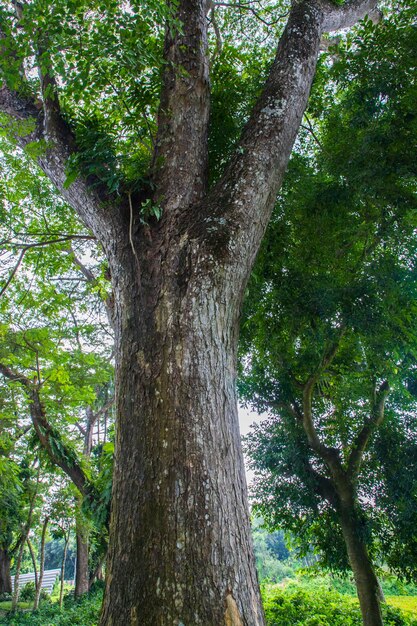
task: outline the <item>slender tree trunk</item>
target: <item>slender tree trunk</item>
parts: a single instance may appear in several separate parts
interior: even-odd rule
[[[40,597],[42,586],[44,572],[45,554],[45,550],[46,532],[49,521],[49,517],[45,517],[43,524],[42,531],[41,539],[40,556],[40,561],[38,583],[35,594],[34,605],[33,607],[35,611],[39,606]]]
[[[33,547],[29,537],[27,539],[27,544],[29,549],[33,567],[34,571],[35,583],[35,589],[39,588],[38,587],[38,573],[36,559]]]
[[[116,444],[116,458],[106,590],[101,625],[180,626],[262,626],[264,622],[254,561],[246,495],[246,484],[240,440],[235,389],[237,332],[241,289],[226,275],[209,293],[191,248],[183,252],[184,266],[180,268],[174,258],[157,259],[158,264],[147,268],[150,273],[160,273],[151,284],[161,286],[159,292],[139,283],[134,273],[136,262],[119,263],[118,275],[114,275],[117,290],[117,408],[119,419]]]
[[[86,532],[77,516],[76,523],[76,550],[77,554],[76,561],[75,584],[75,597],[79,598],[80,597],[89,591],[89,546],[88,537],[86,536]]]
[[[20,545],[16,562],[15,574],[14,579],[14,586],[12,600],[12,611],[16,610],[18,605],[19,591],[19,582],[20,572],[22,560],[26,538],[26,537],[22,537]]]
[[[376,575],[365,543],[362,537],[363,530],[356,514],[353,509],[341,511],[341,525],[347,549],[350,564],[354,575],[362,616],[364,626],[383,626],[380,602],[380,586]]]
[[[7,549],[0,548],[0,594],[8,593],[12,593],[12,586],[10,570],[11,558]]]
[[[63,556],[61,567],[60,587],[59,604],[60,609],[62,608],[63,600],[64,583],[65,571],[65,565],[66,559],[69,540],[70,536],[69,531],[68,533],[65,537]]]

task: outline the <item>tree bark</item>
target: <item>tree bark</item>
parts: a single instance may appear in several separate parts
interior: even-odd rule
[[[76,523],[76,555],[75,590],[75,596],[77,599],[89,591],[89,547],[88,538],[86,535],[85,531],[77,516]]]
[[[103,186],[93,186],[82,176],[66,187],[65,166],[76,142],[60,115],[56,82],[50,77],[43,92],[43,115],[20,95],[6,88],[0,92],[0,108],[17,119],[36,118],[36,133],[19,139],[21,145],[41,136],[48,141],[48,151],[38,159],[40,166],[102,245],[111,269],[115,303],[114,322],[116,341],[116,452],[107,579],[101,626],[263,626],[264,620],[253,556],[235,393],[235,373],[239,314],[243,292],[281,183],[308,98],[323,29],[352,23],[376,4],[376,0],[349,0],[342,10],[327,0],[295,1],[268,78],[242,136],[238,149],[213,189],[206,193],[209,95],[206,12],[209,4],[202,0],[181,0],[171,5],[182,28],[167,29],[156,148],[151,176],[152,200],[163,207],[162,219],[145,222],[134,198],[103,197]]]
[[[63,600],[64,583],[65,571],[65,565],[66,559],[69,540],[70,536],[69,531],[64,537],[64,546],[63,557],[61,567],[60,585],[59,604],[60,609],[62,608]]]
[[[205,258],[195,253],[191,244],[179,253],[184,261],[179,265],[178,247],[166,243],[157,258],[147,259],[143,241],[141,251],[142,276],[151,275],[153,280],[144,284],[138,280],[130,248],[125,249],[126,257],[111,269],[115,286],[117,353],[117,409],[119,417],[116,445],[118,451],[114,479],[107,586],[101,623],[107,626],[121,624],[161,626],[171,624],[256,626],[264,623],[253,557],[242,454],[240,444],[235,387],[236,349],[241,288],[218,268],[215,276],[208,276]],[[218,286],[208,291],[207,281]]]
[[[11,558],[9,553],[7,549],[0,548],[0,595],[5,593],[10,594],[12,593],[12,586],[10,570],[11,562]]]
[[[12,611],[16,611],[18,606],[19,592],[19,582],[20,572],[23,555],[26,537],[22,537],[21,543],[20,545],[16,562],[16,566],[14,580],[14,586],[12,600]]]
[[[372,563],[365,542],[362,537],[363,529],[353,508],[343,509],[340,513],[340,519],[342,530],[346,545],[350,564],[354,575],[362,616],[364,626],[383,626],[382,616],[380,603],[381,593],[379,582],[374,571]]]
[[[34,574],[35,582],[35,589],[39,588],[38,587],[38,573],[36,559],[33,547],[29,537],[28,537],[26,541],[26,542],[28,546],[32,562]]]

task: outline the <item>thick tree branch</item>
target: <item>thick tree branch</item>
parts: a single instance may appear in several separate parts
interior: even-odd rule
[[[389,394],[390,389],[387,381],[384,381],[375,392],[375,396],[373,400],[372,412],[370,417],[359,432],[356,437],[352,447],[348,462],[348,474],[352,479],[356,479],[359,473],[364,453],[368,445],[370,439],[372,435],[382,423],[384,419],[386,400]]]
[[[156,200],[168,210],[186,207],[190,204],[200,200],[205,189],[207,176],[207,141],[209,106],[209,71],[207,45],[207,0],[179,0],[175,10],[175,16],[182,24],[181,32],[169,23],[167,27],[164,52],[165,66],[160,106],[158,117],[158,131],[153,169],[158,196]]]
[[[246,271],[253,261],[265,229],[288,163],[289,158],[306,105],[315,70],[323,26],[323,9],[315,0],[305,0],[293,5],[286,27],[279,43],[276,55],[263,91],[246,126],[236,151],[223,176],[211,191],[201,215],[205,225],[197,225],[206,243],[224,257],[225,253],[237,265]]]
[[[328,501],[331,505],[335,507],[337,506],[338,498],[337,492],[331,480],[324,476],[314,469],[309,458],[306,454],[303,458],[303,464],[305,469],[310,476],[315,486],[316,493]]]
[[[23,91],[14,91],[4,81],[0,89],[0,112],[5,113],[11,120],[11,131],[15,134],[16,142],[23,148],[35,141],[45,141],[45,151],[37,160],[38,164],[68,203],[78,214],[84,223],[102,243],[106,241],[110,233],[114,234],[120,231],[118,212],[113,205],[104,203],[100,193],[100,187],[89,184],[81,174],[68,188],[66,184],[68,159],[76,150],[74,136],[61,115],[55,80],[50,69],[46,69],[47,59],[46,55],[39,54],[39,58],[44,66],[40,72],[40,79],[43,96],[43,101],[23,95]],[[0,30],[0,53],[4,52],[1,42],[6,36]],[[12,125],[16,122],[21,125],[16,129]],[[29,86],[25,84],[25,92],[29,92]],[[21,123],[26,123],[25,129]]]
[[[381,13],[378,9],[378,0],[349,0],[342,5],[337,6],[328,0],[324,3],[325,9],[325,14],[323,26],[325,32],[332,32],[354,26],[358,21],[362,19],[367,15],[372,21],[376,22],[381,19]]]
[[[91,486],[83,470],[74,458],[74,454],[70,450],[65,450],[62,454],[54,444],[54,432],[52,427],[47,420],[42,402],[41,401],[38,387],[24,375],[13,370],[4,364],[0,362],[0,373],[9,380],[20,383],[23,387],[29,400],[29,407],[31,419],[40,443],[47,453],[51,461],[56,465],[62,469],[84,496],[91,496]],[[61,439],[60,444],[64,445]]]
[[[290,155],[307,102],[315,70],[322,34],[327,30],[352,24],[371,10],[376,4],[375,0],[353,1],[342,7],[336,7],[327,0],[303,0],[294,2],[264,89],[245,128],[237,149],[223,176],[211,191],[201,213],[204,225],[199,221],[197,227],[207,246],[225,259],[229,259],[235,267],[250,267],[263,235],[284,176]]]
[[[331,505],[336,506],[337,502],[337,492],[331,480],[314,469],[303,443],[298,446],[298,451],[301,455],[302,464],[305,470],[312,479],[316,493],[317,493],[327,500]],[[287,403],[283,402],[270,404],[271,407],[278,411],[285,411],[289,415],[293,417],[296,422],[304,426],[304,417],[303,413],[295,400]],[[306,430],[304,428],[304,435],[307,439],[307,443],[311,446]]]

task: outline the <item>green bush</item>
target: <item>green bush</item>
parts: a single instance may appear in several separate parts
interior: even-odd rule
[[[19,600],[28,602],[34,600],[36,591],[34,582],[27,582],[19,591]]]
[[[19,601],[26,602],[30,602],[34,601],[35,597],[36,589],[34,581],[30,581],[25,584],[19,591]],[[50,596],[45,589],[41,589],[40,598],[41,601],[49,600]]]
[[[12,594],[10,593],[5,592],[5,593],[0,594],[0,602],[11,601],[12,599]]]
[[[27,612],[9,613],[1,619],[1,626],[97,626],[99,619],[102,597],[102,588],[96,588],[77,602],[72,596],[68,596],[65,600],[64,607],[61,611],[58,604],[54,603],[44,603],[39,610]]]
[[[314,593],[299,589],[292,589],[283,590],[265,587],[263,591],[265,613],[268,626],[363,626],[358,602],[353,598],[345,596],[333,591],[318,590]],[[417,626],[417,620],[411,617],[406,617],[399,609],[383,605],[384,626]]]

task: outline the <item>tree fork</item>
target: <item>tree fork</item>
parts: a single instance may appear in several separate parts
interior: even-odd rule
[[[43,116],[5,88],[0,93],[0,108],[17,118],[35,116],[39,138],[45,133],[44,120],[49,119],[48,137],[53,143],[38,162],[103,246],[111,268],[115,302],[116,362],[116,455],[108,568],[101,626],[137,625],[146,626],[264,626],[263,616],[252,551],[242,454],[240,446],[235,387],[236,352],[239,314],[243,291],[274,203],[306,105],[315,69],[322,31],[348,26],[375,7],[375,0],[353,0],[338,8],[328,0],[305,0],[293,4],[268,80],[242,136],[239,148],[212,191],[205,193],[207,124],[209,103],[205,2],[180,0],[175,10],[184,27],[176,33],[166,29],[165,65],[153,175],[154,198],[164,204],[161,222],[142,225],[138,216],[129,222],[129,206],[80,177],[67,189],[65,185],[65,163],[74,146],[57,121],[60,103],[44,94]]]

